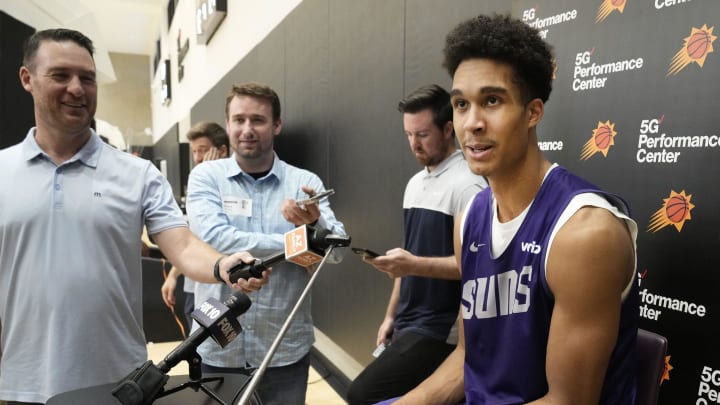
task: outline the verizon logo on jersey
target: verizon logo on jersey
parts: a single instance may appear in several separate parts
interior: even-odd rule
[[[533,242],[521,242],[521,250],[532,254],[540,254],[541,250],[542,250],[541,245],[537,244],[534,240]]]

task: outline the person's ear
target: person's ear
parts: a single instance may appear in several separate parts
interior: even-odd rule
[[[277,118],[279,119],[273,123],[273,134],[276,136],[280,134],[282,127],[282,120],[281,118]]]
[[[444,138],[452,138],[454,129],[453,125],[453,121],[449,121],[444,124],[443,131]]]
[[[31,73],[27,67],[25,66],[21,66],[19,72],[19,76],[21,83],[22,86],[26,91],[31,93],[32,87],[31,82],[30,84],[31,78]]]
[[[544,114],[544,104],[541,99],[537,98],[530,101],[527,105],[526,112],[527,110],[528,127],[536,127],[540,122]]]

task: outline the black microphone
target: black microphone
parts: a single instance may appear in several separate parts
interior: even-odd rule
[[[317,229],[310,225],[303,225],[285,233],[285,250],[263,258],[256,258],[254,262],[249,264],[241,263],[228,270],[229,280],[234,283],[241,278],[245,279],[262,277],[262,272],[276,263],[287,261],[306,267],[322,260],[324,252],[330,246],[340,247],[349,246],[351,242],[350,236],[331,234],[329,230],[323,229]]]
[[[204,302],[191,315],[202,326],[168,354],[157,366],[160,371],[166,373],[181,361],[189,358],[201,343],[211,336],[223,347],[232,341],[237,336],[241,329],[237,318],[248,310],[251,305],[251,301],[247,295],[241,291],[236,291],[222,303],[212,297]]]

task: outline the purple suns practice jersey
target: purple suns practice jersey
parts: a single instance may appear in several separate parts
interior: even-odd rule
[[[623,201],[601,191],[595,186],[560,167],[552,167],[521,224],[505,250],[492,257],[490,246],[492,245],[493,199],[491,190],[487,189],[477,195],[469,207],[462,231],[462,291],[461,310],[464,322],[466,352],[464,378],[467,404],[521,404],[541,397],[549,391],[545,375],[546,349],[554,300],[546,280],[545,265],[552,232],[571,199],[581,193],[595,193],[601,195],[627,215],[628,210]],[[601,404],[633,404],[635,395],[635,359],[634,354],[638,316],[637,283],[633,280],[628,287],[629,291],[622,304],[621,323],[617,342],[610,359],[601,397]]]

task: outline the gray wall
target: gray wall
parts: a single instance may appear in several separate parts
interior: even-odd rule
[[[33,101],[31,95],[23,89],[19,77],[19,70],[22,63],[22,42],[36,31],[33,28],[0,11],[0,149],[19,143],[24,139],[28,131],[35,123],[33,108]]]
[[[224,122],[224,102],[232,82],[260,81],[271,85],[281,97],[285,127],[276,144],[279,156],[289,162],[313,171],[322,178],[326,186],[338,192],[331,199],[334,210],[357,245],[381,251],[402,245],[402,195],[406,182],[420,167],[410,152],[402,129],[401,114],[396,110],[397,102],[407,93],[420,85],[435,83],[448,87],[451,79],[441,67],[442,49],[446,33],[459,22],[478,14],[496,11],[509,12],[511,2],[501,1],[456,0],[451,2],[426,0],[361,1],[347,0],[305,0],[242,61],[195,105],[191,112],[191,121],[210,120]],[[313,289],[313,312],[316,326],[362,365],[370,361],[378,326],[382,320],[392,285],[388,277],[350,255],[339,265],[326,267],[317,279]]]

